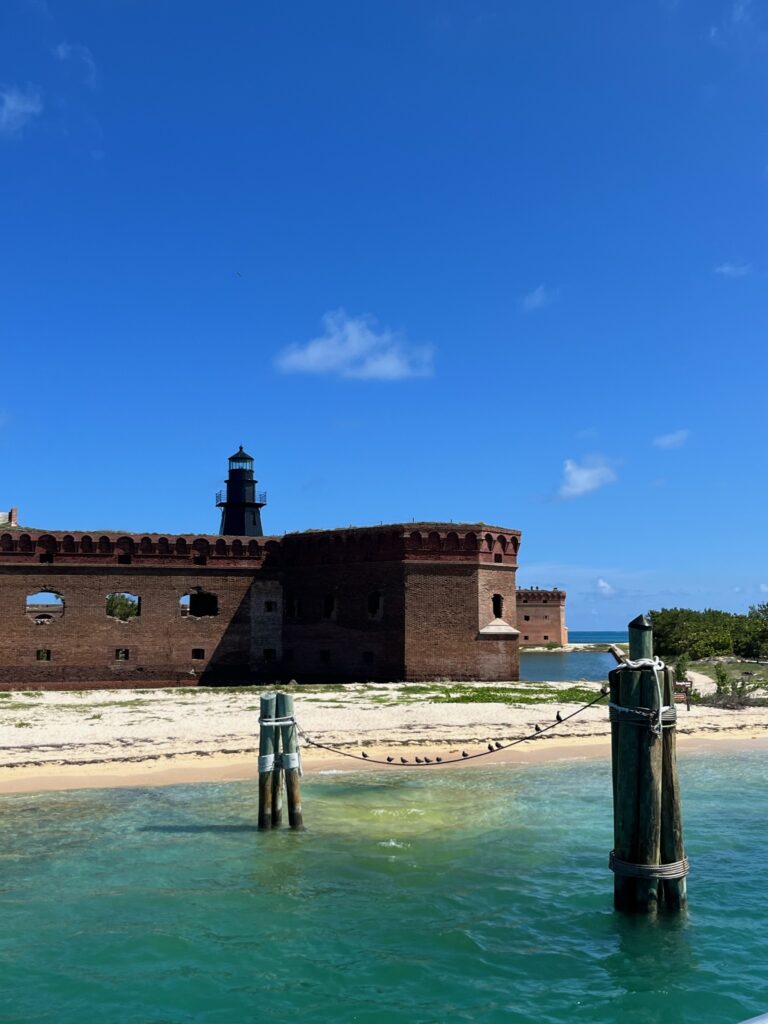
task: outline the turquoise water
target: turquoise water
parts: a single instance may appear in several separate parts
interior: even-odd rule
[[[608,673],[617,663],[612,655],[607,653],[586,651],[568,652],[520,653],[520,679],[526,681],[569,681],[583,679],[593,681],[605,681]]]
[[[605,864],[611,841],[610,765],[595,761],[473,769],[316,776],[303,782],[307,832],[260,834],[253,829],[255,786],[237,783],[4,797],[0,950],[0,1021],[62,1024],[242,1024],[253,1022],[337,1022],[341,1024],[443,1024],[447,1022],[587,1022],[729,1024],[768,1009],[768,909],[765,794],[768,783],[765,754],[758,752],[690,758],[683,763],[687,845],[693,867],[688,918],[624,919],[611,910],[612,879]]]
[[[618,631],[583,631],[569,630],[569,642],[574,643],[624,643],[628,642],[628,634],[626,629]]]

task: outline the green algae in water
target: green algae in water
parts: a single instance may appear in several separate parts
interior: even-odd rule
[[[764,850],[766,769],[764,754],[751,753],[690,758],[682,762],[687,844],[693,867],[690,916],[649,922],[614,915],[607,855],[611,842],[610,765],[591,761],[474,769],[315,776],[304,781],[307,833],[255,831],[255,785],[240,783],[3,797],[4,839],[0,853],[3,926],[0,932],[0,1021],[66,1024],[237,1024],[296,1021],[377,1024],[465,1022],[737,1022],[768,1008],[768,900],[761,882],[768,863]]]

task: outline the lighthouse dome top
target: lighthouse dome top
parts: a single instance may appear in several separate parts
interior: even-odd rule
[[[242,461],[246,461],[253,462],[253,456],[244,451],[242,444],[239,448],[238,452],[237,452],[229,457],[229,462]]]

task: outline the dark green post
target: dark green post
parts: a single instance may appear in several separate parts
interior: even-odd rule
[[[300,769],[297,726],[295,720],[280,726],[282,746],[282,762],[285,779],[287,808],[290,828],[298,830],[303,829],[300,783]],[[294,719],[294,696],[283,692],[277,692],[277,717]]]
[[[614,903],[617,910],[655,913],[663,896],[670,890],[669,907],[684,906],[685,878],[660,881],[660,865],[684,861],[673,728],[661,729],[661,708],[674,702],[669,699],[671,672],[663,667],[646,665],[632,667],[631,662],[648,661],[653,658],[653,628],[647,617],[640,616],[629,623],[629,665],[620,666],[609,674],[611,702],[619,708],[612,708],[612,763],[614,798]]]
[[[273,785],[273,777],[275,773],[275,726],[268,723],[275,718],[276,702],[276,695],[273,691],[260,695],[260,729],[259,752],[259,794],[258,825],[259,829],[270,829],[272,825]]]

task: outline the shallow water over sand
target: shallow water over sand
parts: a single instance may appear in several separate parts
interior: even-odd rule
[[[688,854],[692,861],[690,916],[653,922],[619,918],[611,909],[612,880],[606,866],[611,840],[610,765],[600,761],[386,774],[333,774],[304,780],[306,832],[261,834],[254,830],[255,785],[236,783],[2,797],[3,838],[0,850],[3,927],[0,936],[0,1021],[67,1024],[296,1022],[550,1022],[737,1022],[768,1008],[768,896],[764,889],[767,767],[759,752],[686,757],[683,772]]]

